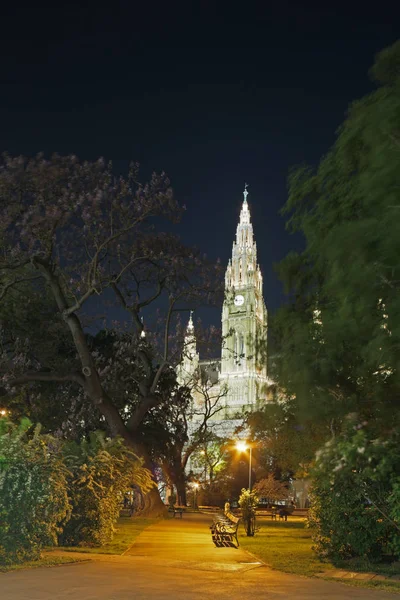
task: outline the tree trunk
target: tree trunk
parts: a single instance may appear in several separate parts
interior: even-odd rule
[[[144,499],[143,508],[138,511],[136,515],[154,518],[161,517],[163,518],[167,516],[168,512],[167,508],[162,501],[157,487],[153,487],[148,493],[144,495]]]
[[[187,504],[186,489],[186,485],[184,476],[180,476],[176,481],[175,486],[176,484],[177,492],[177,504],[181,506],[186,506]]]
[[[136,429],[127,428],[116,406],[103,387],[102,382],[93,359],[81,321],[75,312],[70,309],[59,279],[47,263],[37,258],[35,263],[44,275],[51,289],[61,315],[71,334],[81,363],[83,377],[83,387],[87,396],[95,407],[101,412],[109,426],[113,436],[121,436],[127,445],[132,448],[137,455],[143,458],[145,467],[152,471],[152,465],[149,457],[143,445],[136,442],[138,435],[138,429],[145,415],[155,403],[155,398],[149,394],[142,399],[136,419]],[[161,499],[157,486],[154,486],[144,497],[144,507],[140,514],[148,516],[158,516],[167,514],[166,508]]]
[[[143,495],[143,507],[138,512],[140,516],[153,517],[166,517],[168,514],[167,508],[161,498],[157,485],[155,484],[153,488],[150,491]],[[126,439],[127,444],[135,453],[139,457],[143,459],[143,466],[152,472],[152,463],[146,450],[142,444],[136,443],[133,435],[129,435]]]

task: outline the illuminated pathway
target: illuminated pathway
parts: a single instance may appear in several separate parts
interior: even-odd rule
[[[285,574],[257,564],[257,560],[241,549],[225,548],[214,548],[209,531],[210,517],[203,515],[184,515],[183,519],[172,519],[156,523],[142,532],[132,547],[122,556],[100,555],[90,555],[90,562],[50,568],[40,568],[0,574],[0,600],[179,600],[246,600],[252,598],[274,600],[318,600],[387,600],[400,597],[394,594],[347,586],[337,583]],[[80,555],[87,559],[89,555]]]

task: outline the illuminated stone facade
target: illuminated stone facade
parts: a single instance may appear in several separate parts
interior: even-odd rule
[[[232,251],[232,257],[229,261],[225,276],[225,297],[222,313],[222,330],[223,340],[220,381],[227,384],[228,392],[226,400],[227,410],[230,415],[255,407],[267,382],[266,352],[267,338],[267,311],[263,296],[263,279],[257,260],[257,250],[253,235],[253,231],[247,199],[247,190],[245,189],[243,202]]]
[[[185,342],[185,350],[182,362],[178,370],[178,375],[181,382],[188,382],[198,368],[209,369],[211,362],[213,371],[217,371],[215,386],[216,390],[228,390],[221,400],[225,409],[215,416],[227,430],[232,429],[240,414],[249,409],[254,409],[265,395],[263,391],[268,381],[266,364],[267,332],[267,311],[263,296],[263,279],[257,260],[257,250],[253,235],[253,229],[250,218],[246,186],[235,239],[233,243],[232,256],[228,263],[225,276],[225,297],[222,310],[222,331],[223,337],[221,359],[215,362],[201,361],[197,352],[193,324],[191,315],[187,328]],[[194,402],[201,403],[201,397],[196,397]]]

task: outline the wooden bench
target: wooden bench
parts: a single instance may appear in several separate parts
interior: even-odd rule
[[[288,516],[292,515],[293,511],[294,511],[294,507],[290,506],[283,506],[276,510],[278,510],[279,520],[282,520],[287,521]]]
[[[175,515],[178,514],[180,515],[180,518],[182,518],[183,510],[183,508],[178,508],[171,506],[168,508],[168,512],[173,514],[173,518],[175,518]]]
[[[216,546],[231,545],[236,541],[236,547],[239,547],[237,533],[240,521],[240,517],[237,517],[231,513],[227,513],[229,514],[217,515],[214,519],[210,528],[213,541]]]

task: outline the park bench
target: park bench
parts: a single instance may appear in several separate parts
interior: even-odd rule
[[[276,508],[279,519],[280,520],[288,521],[287,520],[288,516],[293,515],[291,514],[295,511],[293,506],[283,506],[277,509]],[[275,514],[275,521],[276,519],[276,512]]]
[[[179,508],[171,506],[168,508],[168,512],[173,514],[173,518],[175,518],[175,515],[178,514],[180,515],[180,518],[182,518],[183,508]]]
[[[229,545],[233,544],[236,539],[236,547],[240,547],[237,536],[238,527],[241,519],[230,513],[218,515],[216,515],[210,528],[213,541],[216,546]]]

